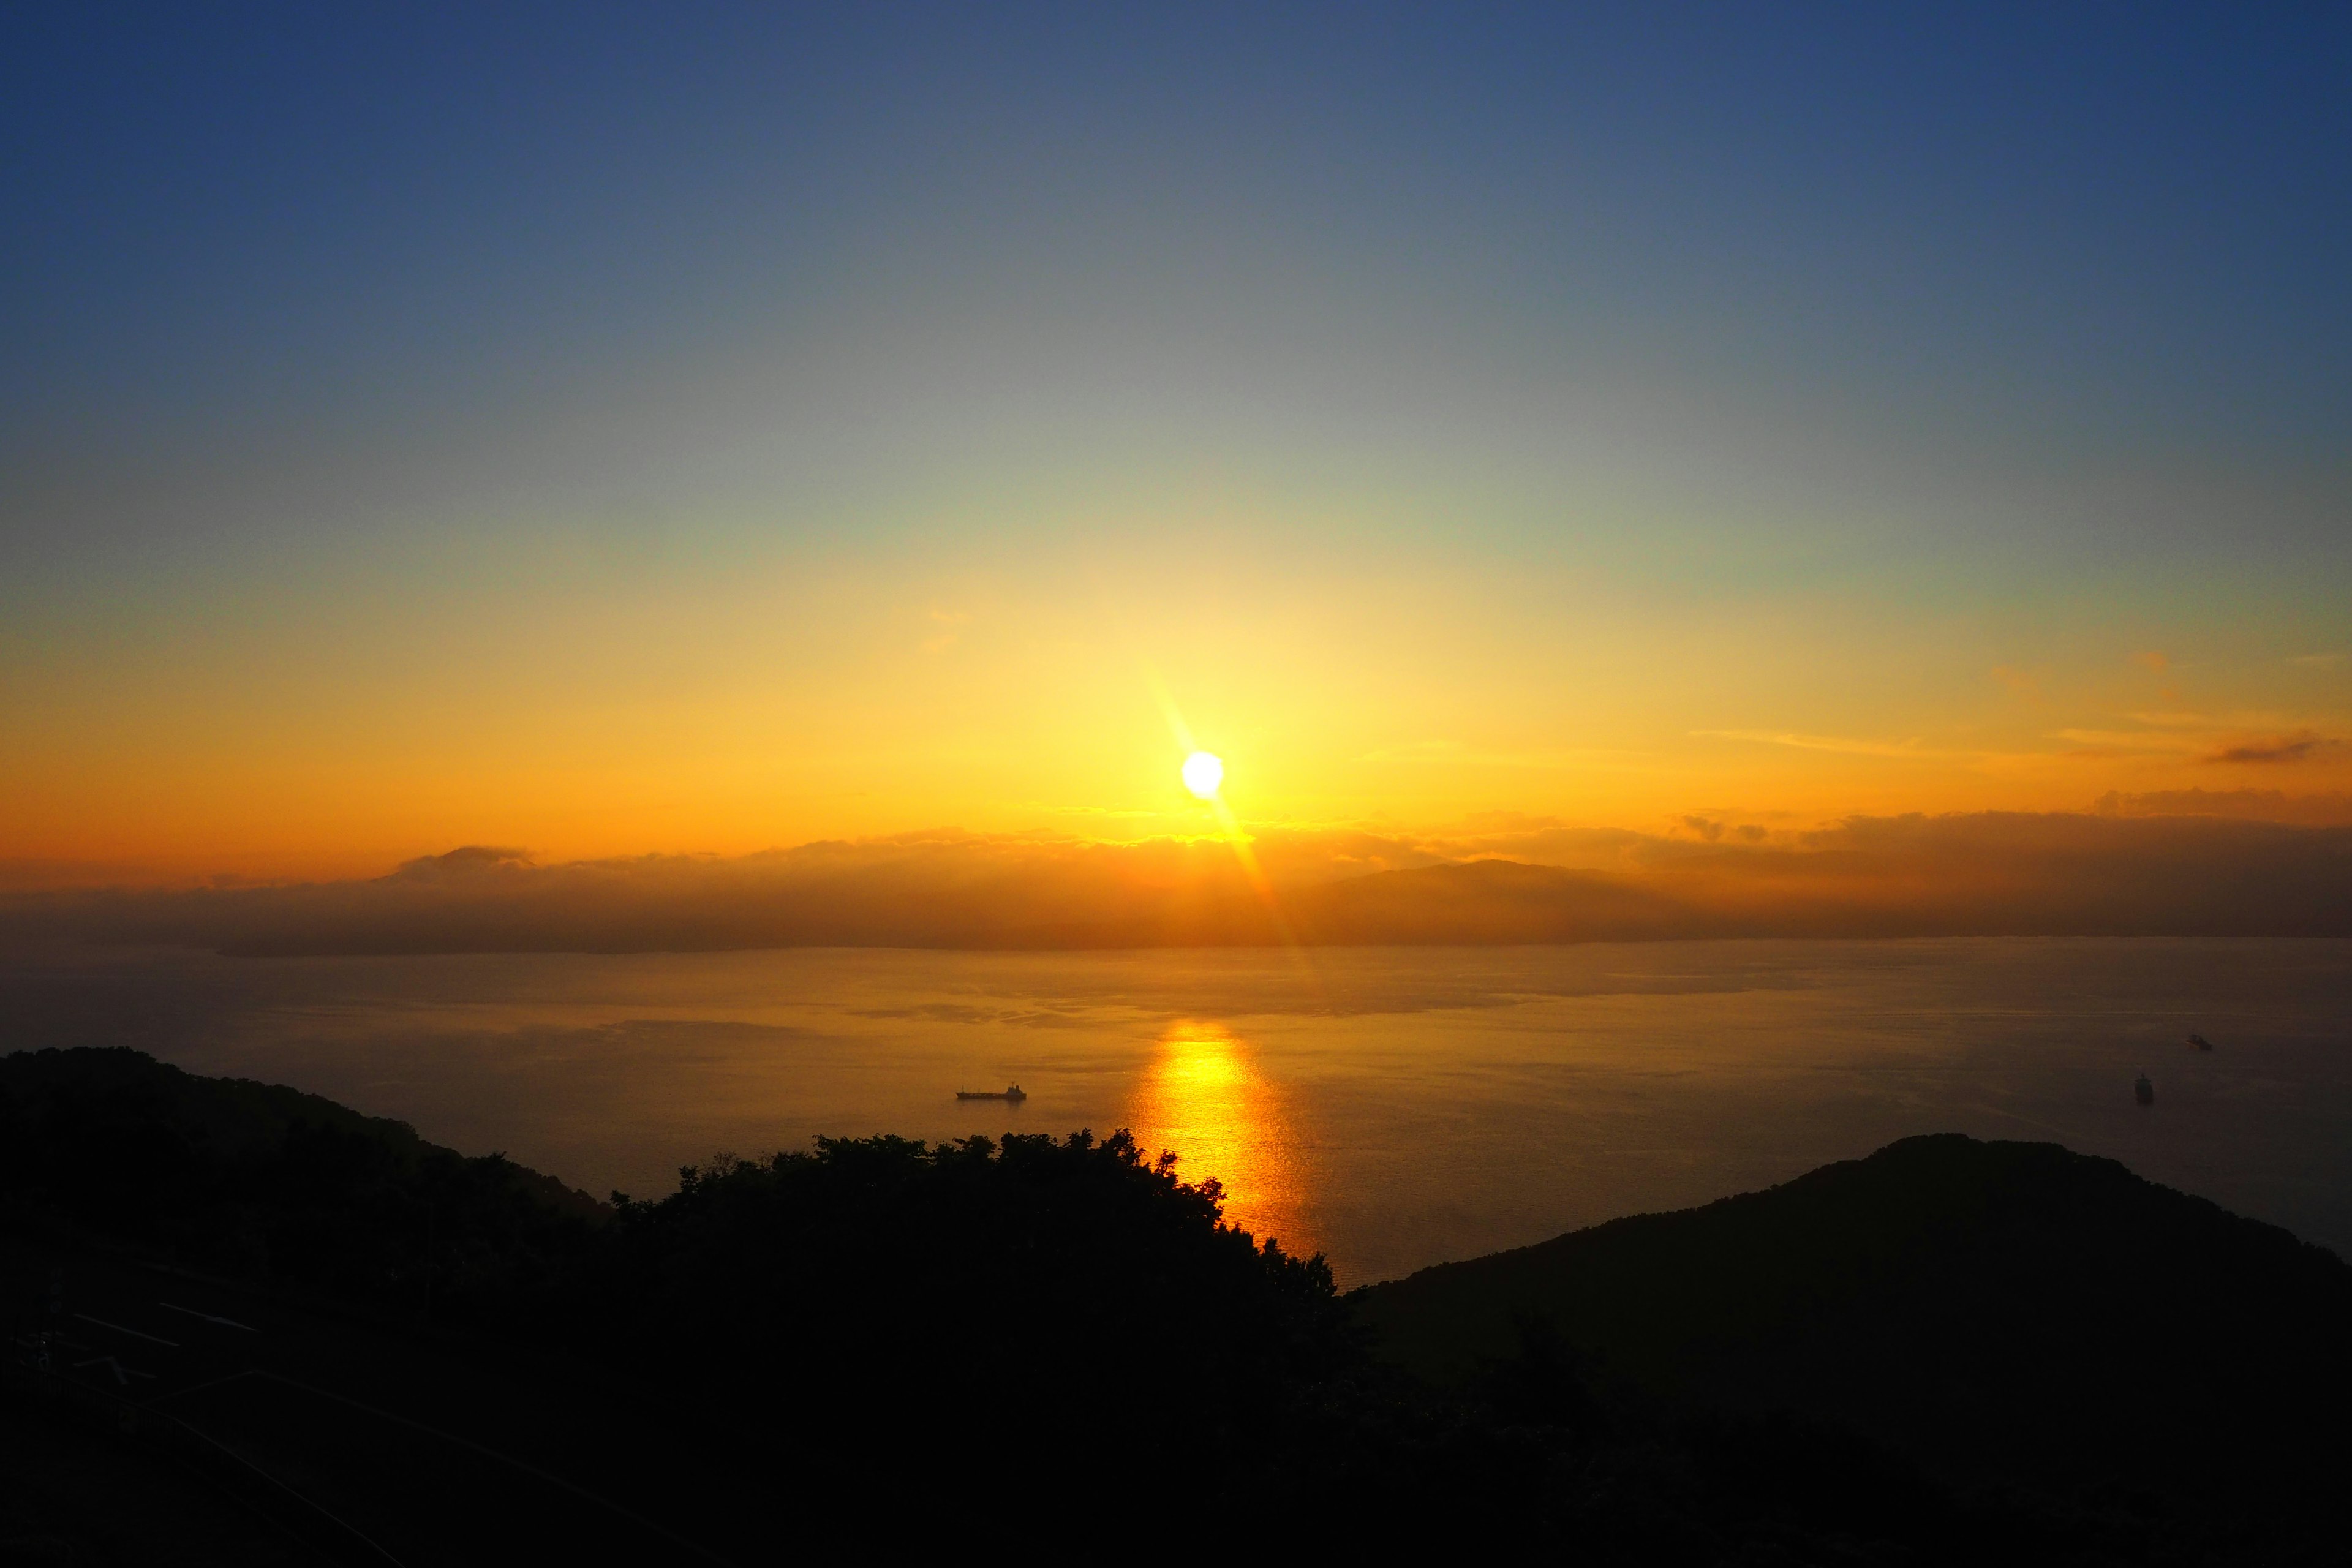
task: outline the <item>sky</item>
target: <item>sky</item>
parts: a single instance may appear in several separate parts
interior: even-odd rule
[[[2352,743],[2352,12],[2326,6],[367,6],[12,5],[0,12],[0,860],[17,882],[365,877],[471,844],[562,860],[753,851],[950,830],[1015,840],[1129,842],[1216,829],[1179,782],[1180,731],[1225,758],[1227,808],[1254,835],[1626,832],[1656,841],[1789,843],[1857,816],[2097,810],[2101,799],[2242,801],[2249,815],[2351,817]]]

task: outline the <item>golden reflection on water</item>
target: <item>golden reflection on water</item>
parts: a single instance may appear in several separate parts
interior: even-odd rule
[[[1250,1047],[1221,1025],[1183,1020],[1166,1032],[1130,1103],[1128,1124],[1147,1155],[1168,1150],[1179,1155],[1178,1175],[1193,1183],[1213,1177],[1224,1187],[1226,1221],[1250,1232],[1261,1242],[1275,1237],[1292,1254],[1310,1255],[1322,1246],[1307,1218],[1311,1178],[1279,1089],[1259,1074]]]

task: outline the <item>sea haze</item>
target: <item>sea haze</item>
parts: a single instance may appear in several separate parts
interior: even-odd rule
[[[1700,942],[1538,947],[1005,952],[825,949],[685,954],[227,958],[177,952],[20,951],[0,962],[0,1046],[132,1045],[194,1071],[284,1082],[414,1126],[470,1154],[496,1150],[594,1192],[666,1193],[681,1164],[713,1153],[803,1147],[814,1136],[893,1132],[922,1138],[1124,1127],[1228,1187],[1234,1219],[1294,1248],[1324,1250],[1349,1285],[1538,1239],[1614,1216],[1706,1202],[1931,1130],[2060,1142],[2352,1253],[2352,941],[2264,938]],[[1018,1106],[953,1096],[1015,1082],[1030,1096]],[[2136,1105],[2131,1083],[2144,1070],[2157,1086],[2153,1107]]]

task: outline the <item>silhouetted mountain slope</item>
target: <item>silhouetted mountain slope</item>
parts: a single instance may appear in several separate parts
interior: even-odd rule
[[[1351,1298],[1388,1353],[1433,1379],[1458,1382],[1518,1349],[1524,1324],[1543,1323],[1594,1371],[1691,1407],[1749,1415],[1780,1410],[1848,1424],[1955,1476],[2192,1493],[2219,1485],[2288,1493],[2340,1462],[2352,1397],[2352,1267],[2289,1234],[2138,1178],[2120,1164],[2041,1143],[1987,1142],[1950,1134],[1910,1139],[1780,1185],[1687,1211],[1626,1218],[1523,1249],[1431,1268]]]
[[[2332,1562],[2345,1531],[2326,1508],[2345,1455],[2347,1268],[2328,1253],[2059,1148],[1930,1137],[1698,1211],[1640,1217],[1338,1298],[1320,1259],[1294,1259],[1224,1225],[1214,1183],[1188,1184],[1120,1134],[931,1145],[884,1136],[688,1168],[675,1194],[604,1209],[496,1157],[469,1161],[387,1123],[282,1088],[194,1078],[126,1050],[0,1058],[0,1306],[12,1324],[0,1395],[0,1436],[80,1409],[86,1432],[183,1434],[219,1462],[204,1474],[295,1528],[331,1515],[407,1561],[697,1560],[698,1543],[749,1563],[846,1546],[881,1556],[968,1543],[976,1521],[1013,1516],[1069,1539],[1364,1552],[1528,1551],[1607,1564]],[[153,1466],[130,1449],[113,1484],[92,1449],[77,1485],[149,1487]]]
[[[26,1051],[0,1058],[0,1204],[18,1219],[65,1225],[148,1246],[176,1263],[242,1276],[321,1285],[404,1304],[506,1291],[573,1246],[572,1232],[606,1212],[590,1196],[497,1155],[470,1159],[422,1140],[407,1124],[369,1116],[287,1087],[192,1075],[129,1048]]]

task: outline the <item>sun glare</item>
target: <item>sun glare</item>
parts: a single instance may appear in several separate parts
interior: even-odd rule
[[[1205,800],[1213,798],[1221,788],[1224,769],[1221,759],[1209,752],[1196,751],[1187,757],[1181,766],[1181,774],[1184,784],[1197,797]]]

